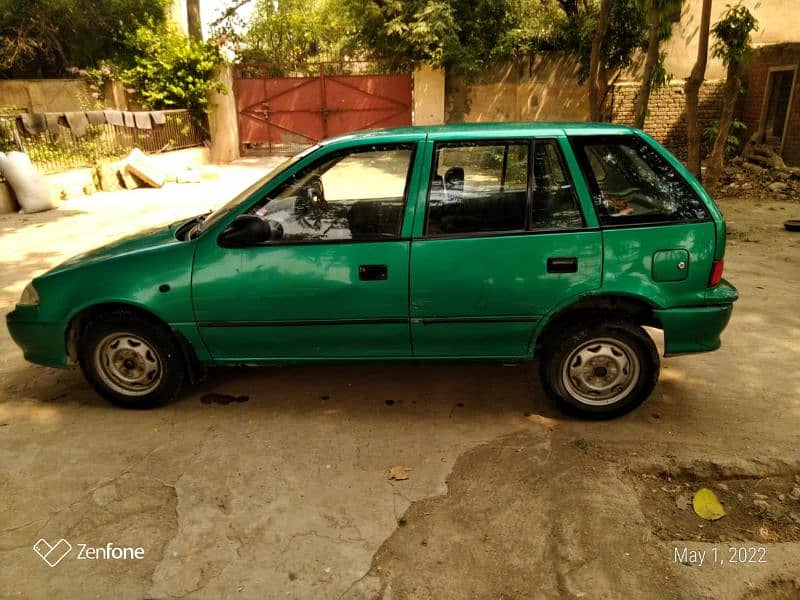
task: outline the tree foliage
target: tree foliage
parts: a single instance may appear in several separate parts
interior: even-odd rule
[[[258,0],[251,21],[245,25],[245,34],[238,39],[245,43],[239,44],[238,58],[247,61],[297,64],[322,58],[333,59],[346,57],[350,50],[352,31],[352,26],[339,0],[286,0],[276,3],[271,0]]]
[[[208,94],[210,90],[226,91],[216,76],[216,69],[224,61],[215,42],[206,42],[185,36],[169,23],[158,26],[151,23],[136,28],[134,32],[126,37],[126,44],[130,51],[131,58],[117,67],[119,76],[146,109],[186,108],[198,119],[206,112],[208,104]]]
[[[437,0],[412,0],[408,2],[397,0],[344,0],[344,6],[351,21],[357,25],[354,34],[357,45],[375,58],[386,60],[397,67],[412,67],[424,62],[436,67],[452,64],[458,41],[456,19],[451,3]]]
[[[397,68],[409,68],[425,63],[438,67],[446,66],[455,72],[476,72],[496,58],[502,58],[549,44],[554,45],[553,35],[567,19],[556,0],[482,0],[476,1],[458,0],[286,0],[276,3],[271,0],[258,0],[252,19],[246,24],[238,23],[235,10],[224,11],[217,30],[234,39],[239,57],[245,60],[292,63],[304,61],[372,58],[382,60]],[[236,28],[244,30],[244,34],[233,34]],[[234,7],[243,0],[231,0]]]
[[[602,44],[602,63],[611,76],[631,66],[636,51],[647,49],[647,30],[645,13],[640,0],[612,0],[609,9],[609,27]],[[577,51],[580,64],[579,83],[585,81],[588,77],[592,39],[598,24],[599,4],[591,3],[581,7],[567,18],[562,49]]]
[[[718,183],[722,171],[726,149],[733,124],[736,99],[741,90],[741,69],[751,53],[751,33],[758,30],[758,22],[754,15],[743,5],[729,6],[720,19],[712,28],[711,31],[716,40],[712,50],[714,56],[722,59],[727,68],[723,102],[719,123],[719,130],[710,155],[705,179],[708,186],[713,187]]]
[[[664,54],[660,51],[661,43],[671,37],[673,23],[679,18],[683,0],[644,0],[644,7],[647,12],[648,43],[644,68],[634,111],[635,126],[643,129],[648,110],[649,99],[651,91],[662,86],[668,78],[664,65]]]
[[[166,0],[0,0],[0,73],[5,77],[56,77],[65,75],[72,66],[81,65],[94,66],[104,59],[115,59],[129,51],[122,34],[123,28],[131,28],[148,21],[158,24],[164,23]]]
[[[751,33],[758,30],[758,23],[756,18],[747,7],[740,5],[733,6],[727,5],[727,9],[720,19],[713,27],[711,31],[716,40],[712,49],[713,56],[721,59],[726,66],[732,63],[744,63],[751,53]]]
[[[592,36],[597,24],[598,0],[283,0],[258,0],[250,23],[241,23],[236,10],[245,0],[229,0],[229,7],[218,20],[216,32],[234,40],[239,57],[245,60],[297,63],[304,61],[372,58],[382,60],[397,68],[412,68],[424,63],[437,67],[446,67],[451,74],[475,74],[494,62],[541,50],[565,50],[578,52],[581,63],[581,81],[587,77]],[[646,47],[646,22],[641,0],[614,0],[611,4],[611,26],[603,46],[605,67],[612,74],[630,65],[635,50]]]

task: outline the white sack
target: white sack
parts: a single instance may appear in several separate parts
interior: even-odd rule
[[[34,213],[49,210],[56,207],[46,180],[31,162],[27,154],[20,152],[9,152],[5,156],[0,155],[0,172],[6,179],[12,188],[23,213]]]

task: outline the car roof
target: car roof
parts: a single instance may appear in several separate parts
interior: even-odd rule
[[[400,138],[408,141],[424,139],[452,139],[456,140],[556,135],[621,135],[634,133],[636,129],[625,125],[590,122],[567,122],[521,121],[522,122],[462,123],[384,128],[356,131],[323,140],[322,145],[349,140],[362,140],[390,138]]]

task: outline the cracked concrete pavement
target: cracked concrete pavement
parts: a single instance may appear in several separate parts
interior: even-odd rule
[[[661,539],[642,505],[640,473],[689,473],[698,480],[753,479],[777,473],[790,477],[800,471],[800,388],[796,378],[800,355],[800,318],[795,305],[800,286],[800,241],[780,229],[775,218],[797,208],[797,203],[751,202],[741,197],[721,203],[732,227],[726,274],[743,293],[718,353],[664,359],[661,383],[645,406],[625,417],[605,423],[580,422],[562,414],[543,397],[534,365],[362,365],[219,370],[172,405],[153,411],[122,411],[95,397],[76,371],[50,370],[25,363],[3,327],[0,335],[0,598],[347,598],[795,598],[800,591],[800,542],[794,539],[726,538],[721,529],[716,545],[755,544],[766,547],[767,563],[724,567],[683,565],[673,559],[675,545],[709,548],[707,541]],[[220,203],[273,163],[250,161],[218,169],[218,178],[200,183],[72,200],[53,213],[0,216],[0,303],[7,312],[30,277],[73,254],[138,228],[194,214]],[[76,545],[106,545],[143,547],[143,560],[77,560]],[[53,542],[63,537],[76,547],[57,567],[49,568],[31,549],[39,537]],[[202,403],[203,394],[248,395],[247,403]],[[407,481],[388,480],[387,470],[397,464],[412,468]]]

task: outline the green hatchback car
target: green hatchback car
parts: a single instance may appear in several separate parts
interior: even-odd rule
[[[621,414],[640,404],[653,391],[660,369],[657,349],[643,326],[664,329],[666,355],[716,350],[738,292],[722,278],[725,232],[723,217],[704,189],[672,155],[640,130],[605,124],[507,123],[400,128],[361,132],[330,139],[300,153],[212,213],[137,235],[73,258],[32,281],[6,323],[28,361],[59,368],[77,362],[97,393],[124,407],[150,407],[174,399],[185,380],[198,381],[210,365],[317,363],[339,361],[518,361],[539,356],[542,383],[548,395],[572,411],[597,418]]]

